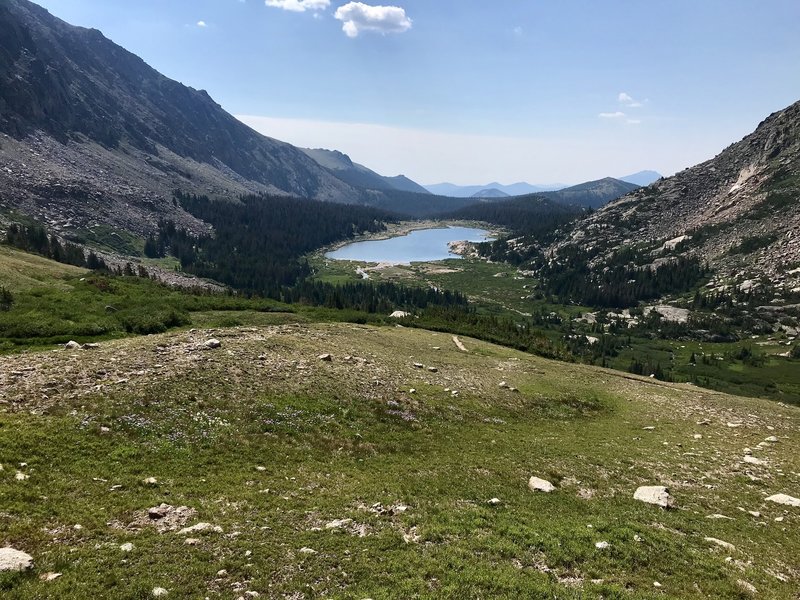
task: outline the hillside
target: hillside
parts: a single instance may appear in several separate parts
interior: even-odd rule
[[[391,177],[381,175],[360,164],[353,162],[348,155],[338,151],[322,149],[300,149],[321,166],[331,171],[333,175],[345,182],[356,187],[374,190],[396,190],[416,193],[429,194],[428,190],[402,175]]]
[[[295,147],[260,135],[231,116],[202,91],[197,91],[167,78],[95,30],[70,26],[28,0],[7,0],[0,5],[0,143],[0,211],[19,210],[59,230],[85,230],[105,223],[138,233],[152,231],[158,218],[166,214],[197,230],[203,227],[172,205],[172,190],[229,198],[247,192],[281,193],[333,201],[362,202],[361,193],[332,175]]]
[[[31,555],[34,566],[27,574],[0,574],[5,599],[104,597],[113,586],[115,597],[149,597],[155,588],[167,589],[168,597],[240,596],[381,598],[658,597],[707,598],[794,597],[800,588],[798,510],[765,499],[779,493],[799,496],[799,409],[765,401],[738,398],[587,367],[555,363],[463,337],[462,353],[448,335],[403,328],[377,328],[345,324],[285,324],[188,331],[106,342],[91,350],[65,350],[0,357],[0,488],[3,543]],[[667,485],[676,509],[668,510],[634,500],[634,492],[643,485]],[[553,483],[551,494],[530,490],[527,484],[532,475]],[[210,350],[204,342],[214,337],[222,347]]]
[[[595,209],[632,191],[638,189],[638,185],[608,177],[600,180],[587,182],[556,191],[542,192],[541,195],[557,203]]]
[[[664,177],[660,173],[650,170],[644,170],[628,175],[616,178],[622,181],[645,187]]]
[[[496,188],[490,188],[488,189],[484,189],[476,193],[471,196],[473,198],[507,198],[510,196],[508,194]]]
[[[556,255],[578,246],[595,255],[594,264],[601,265],[622,247],[633,247],[656,258],[660,256],[688,256],[707,261],[717,274],[718,285],[741,284],[749,289],[763,285],[787,292],[800,286],[800,182],[800,101],[764,120],[753,133],[727,148],[714,158],[623,197],[583,220],[563,234],[564,239],[551,246],[550,253]]]

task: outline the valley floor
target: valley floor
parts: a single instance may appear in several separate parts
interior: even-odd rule
[[[800,591],[800,509],[765,501],[778,492],[800,497],[800,409],[772,401],[735,397],[586,366],[557,363],[462,337],[468,352],[459,351],[450,335],[405,328],[286,323],[281,325],[186,331],[102,342],[97,349],[0,355],[0,543],[32,554],[34,570],[0,576],[3,598],[145,598],[161,587],[173,598],[451,598],[664,598],[796,598]],[[668,485],[677,505],[669,511],[632,499],[640,485]],[[533,474],[556,484],[553,493],[533,493],[526,483]],[[222,342],[215,350],[205,345],[212,337]]]

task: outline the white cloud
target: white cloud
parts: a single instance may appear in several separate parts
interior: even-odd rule
[[[641,124],[641,120],[637,119],[628,119],[627,122],[628,124],[635,125]]]
[[[201,28],[205,28],[207,27],[207,23],[205,21],[201,20],[196,23],[196,26]]]
[[[618,119],[623,118],[627,115],[625,113],[618,111],[616,112],[603,112],[598,115],[600,118],[611,119]]]
[[[330,7],[330,0],[265,0],[266,7],[274,7],[293,12],[320,11]]]
[[[348,37],[355,38],[363,31],[375,31],[383,34],[392,33],[403,33],[412,27],[412,20],[408,18],[403,8],[392,6],[373,6],[358,2],[350,2],[336,9],[335,18],[343,22],[342,29]]]
[[[636,100],[628,94],[622,91],[618,96],[618,102],[630,108],[638,108],[642,106],[642,103]]]

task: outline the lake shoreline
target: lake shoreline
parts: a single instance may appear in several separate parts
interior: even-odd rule
[[[322,255],[325,260],[331,260],[349,262],[367,266],[370,270],[392,266],[409,266],[413,263],[441,261],[451,259],[462,259],[463,252],[455,252],[454,249],[462,249],[470,244],[496,239],[496,233],[486,228],[473,226],[463,221],[422,221],[393,224],[386,231],[366,236],[360,236],[339,244],[335,248],[322,250]]]

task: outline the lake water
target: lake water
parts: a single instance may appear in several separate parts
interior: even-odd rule
[[[375,240],[351,243],[324,256],[331,259],[378,263],[408,264],[412,262],[422,262],[462,257],[449,252],[448,242],[465,240],[472,242],[480,242],[492,240],[490,232],[481,229],[464,227],[448,227],[417,230],[407,234],[383,240]]]

